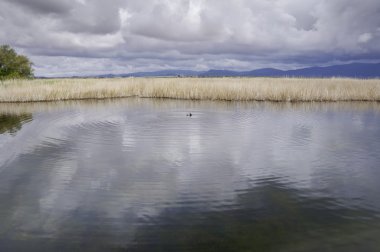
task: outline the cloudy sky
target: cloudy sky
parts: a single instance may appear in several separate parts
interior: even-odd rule
[[[0,0],[0,44],[10,44],[20,53],[28,55],[34,63],[36,76],[61,76],[148,71],[167,69],[182,69],[199,70],[218,69],[247,70],[264,67],[274,67],[285,69],[316,65],[325,65],[350,62],[380,62],[380,0],[196,0],[58,0]]]

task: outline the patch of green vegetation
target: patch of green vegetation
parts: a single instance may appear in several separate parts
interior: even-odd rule
[[[11,79],[29,78],[33,78],[33,74],[32,63],[26,56],[22,55],[18,55],[13,48],[8,45],[2,45],[0,48],[0,80]]]

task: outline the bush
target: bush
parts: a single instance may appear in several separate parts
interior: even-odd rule
[[[2,45],[0,48],[0,80],[8,79],[29,78],[33,78],[33,74],[32,63],[27,57],[22,55],[18,55],[13,48],[8,45]]]

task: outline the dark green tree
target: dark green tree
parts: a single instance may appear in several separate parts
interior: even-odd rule
[[[2,45],[0,48],[0,80],[8,79],[27,78],[33,78],[33,74],[32,63],[26,56],[22,55],[18,55],[13,48],[8,45]]]

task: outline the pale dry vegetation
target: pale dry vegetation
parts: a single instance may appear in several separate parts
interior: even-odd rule
[[[117,78],[113,79],[46,79],[24,80],[8,80],[0,83],[0,102],[21,102],[87,99],[97,99],[127,97],[172,98],[177,99],[217,100],[250,101],[376,101],[380,101],[380,79],[371,79],[367,80],[338,78],[326,79],[280,78]]]

